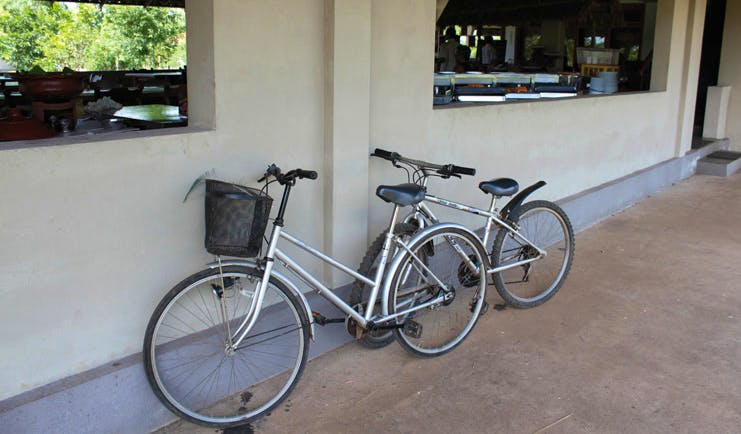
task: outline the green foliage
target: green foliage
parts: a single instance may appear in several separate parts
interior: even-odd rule
[[[50,4],[34,2],[30,0],[4,0],[0,16],[0,26],[3,38],[0,53],[3,57],[20,70],[31,69],[34,65],[53,70],[55,66],[52,59],[46,57],[44,48],[59,31],[61,22],[70,19],[69,11],[61,4],[57,3]]]
[[[28,70],[37,65],[48,71],[58,71],[66,67],[78,70],[130,69],[149,68],[171,68],[182,67],[185,63],[185,18],[183,10],[152,7],[118,6],[106,6],[102,8],[88,4],[77,4],[73,7],[59,2],[50,3],[33,0],[0,0],[0,56],[19,70]]]
[[[179,36],[185,32],[184,16],[181,11],[159,8],[123,7],[107,7],[101,28],[101,35],[91,48],[94,69],[130,69],[143,67],[152,68],[159,68],[169,66],[169,62],[179,42]]]

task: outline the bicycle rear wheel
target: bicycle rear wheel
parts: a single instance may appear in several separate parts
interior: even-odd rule
[[[572,226],[565,212],[554,203],[546,201],[533,201],[523,205],[517,214],[510,216],[511,220],[519,225],[519,233],[541,249],[546,251],[546,256],[536,261],[523,265],[514,267],[494,274],[493,282],[500,296],[509,304],[518,308],[528,308],[538,306],[553,297],[563,284],[571,268],[574,252],[574,236]],[[491,263],[497,267],[539,256],[537,250],[517,238],[507,231],[501,229],[495,239],[492,250]]]
[[[307,359],[309,320],[295,296],[278,281],[270,280],[258,321],[237,349],[228,349],[227,334],[235,335],[247,314],[256,288],[262,276],[262,272],[246,266],[223,267],[223,275],[216,269],[210,269],[194,274],[177,285],[164,297],[151,317],[146,333],[143,352],[147,377],[156,395],[171,411],[188,420],[204,426],[223,428],[245,424],[274,408],[289,394],[299,378]]]
[[[380,233],[369,247],[358,269],[359,274],[373,278],[375,275],[383,246],[386,238],[386,231]],[[394,336],[392,330],[379,330],[366,332],[358,341],[363,346],[370,349],[376,349],[384,347],[388,345],[394,341]],[[352,285],[349,303],[352,306],[362,305],[364,311],[368,309],[367,302],[370,294],[371,286],[364,282],[357,280]],[[401,223],[396,225],[394,232],[403,239],[408,239],[418,230],[417,226],[407,223]],[[380,312],[381,303],[382,303],[381,297],[379,297],[373,312]],[[388,257],[393,258],[395,252],[391,251]],[[392,248],[395,248],[395,244],[392,244]]]
[[[404,324],[404,328],[394,330],[395,336],[403,348],[420,357],[435,357],[451,351],[465,339],[476,324],[485,302],[487,280],[486,271],[488,263],[485,249],[474,235],[457,226],[439,225],[410,245],[407,253],[396,271],[391,284],[388,309],[390,314],[412,311],[400,316],[396,320],[397,324]]]

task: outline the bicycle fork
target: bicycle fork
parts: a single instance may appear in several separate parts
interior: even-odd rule
[[[230,331],[228,312],[226,309],[225,301],[222,296],[221,303],[221,311],[225,325],[225,329],[227,340],[225,343],[227,351],[233,351],[237,350],[244,339],[254,326],[259,316],[260,309],[263,304],[274,262],[274,257],[277,241],[280,236],[281,226],[275,225],[270,241],[261,279],[256,289],[248,311],[241,323],[232,334]],[[222,279],[222,288],[223,286],[223,277]]]

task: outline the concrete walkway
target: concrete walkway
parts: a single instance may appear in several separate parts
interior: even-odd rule
[[[577,235],[575,263],[567,283],[556,297],[538,309],[489,311],[463,345],[451,354],[432,360],[416,359],[396,345],[371,352],[351,343],[311,361],[292,396],[270,415],[249,427],[229,432],[292,433],[352,432],[455,433],[736,433],[741,431],[741,174],[728,178],[695,176]],[[215,432],[181,422],[166,428],[163,432]],[[492,286],[488,301],[500,303]]]

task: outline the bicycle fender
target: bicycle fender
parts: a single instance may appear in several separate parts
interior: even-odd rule
[[[519,193],[511,200],[507,204],[501,211],[501,216],[508,219],[510,215],[515,214],[519,209],[523,203],[525,199],[535,191],[546,185],[546,182],[541,180],[523,190]]]
[[[389,315],[388,306],[391,282],[402,261],[406,258],[406,249],[396,254],[384,275],[382,290],[382,298],[383,302],[381,311],[383,316]],[[429,226],[415,234],[406,244],[407,248],[413,246],[423,237],[434,230],[438,229],[442,227],[449,228],[457,228],[469,233],[471,235],[477,239],[479,239],[477,235],[472,231],[464,226],[454,223],[440,223],[430,226]]]
[[[296,285],[281,273],[273,269],[270,274],[283,284],[299,299],[305,313],[310,323],[310,337],[312,341],[316,341],[316,337],[311,307],[303,293]],[[222,267],[234,265],[258,268],[256,262],[247,260],[225,260],[227,261],[213,262],[206,265],[212,269],[219,268],[220,263]]]

